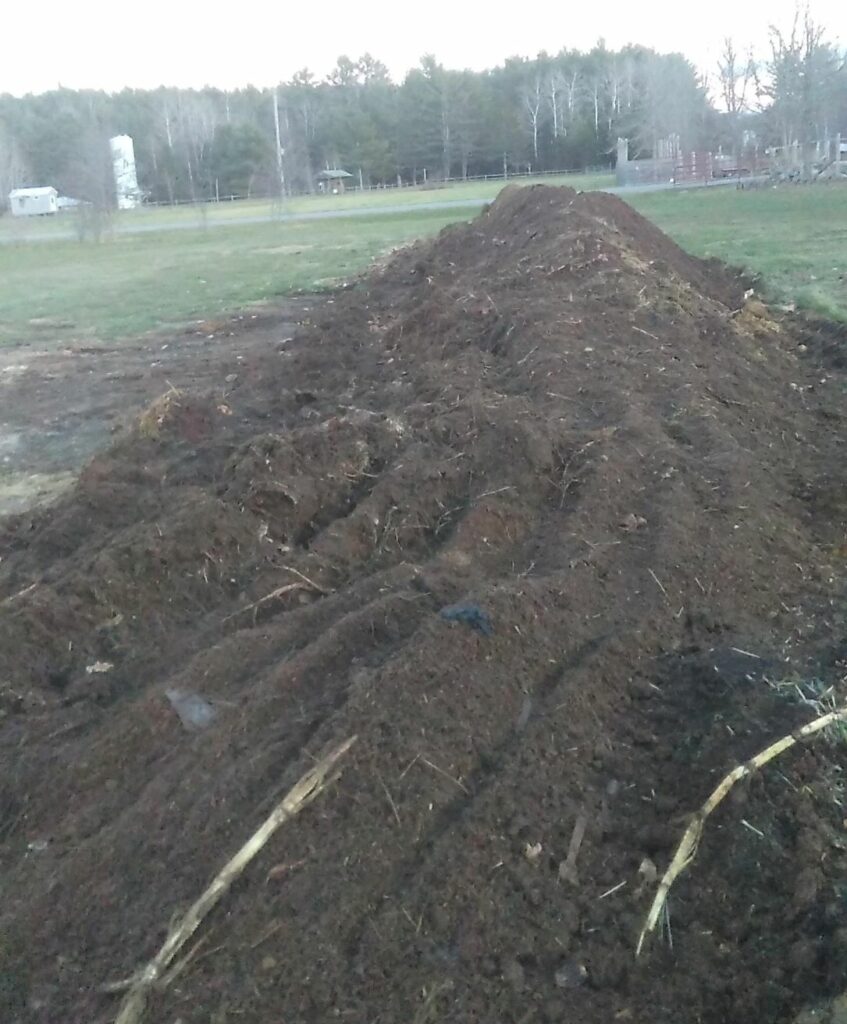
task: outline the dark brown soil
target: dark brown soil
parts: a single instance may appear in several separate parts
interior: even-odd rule
[[[710,822],[696,860],[670,897],[670,927],[636,963],[633,946],[653,891],[643,871],[664,866],[689,814],[731,766],[817,712],[791,696],[790,679],[842,691],[847,653],[843,340],[770,315],[731,273],[691,258],[616,198],[542,187],[508,191],[478,220],[404,252],[330,304],[290,342],[273,346],[227,394],[170,394],[145,413],[133,432],[88,464],[73,492],[50,509],[6,521],[0,536],[0,758],[0,999],[3,1022],[90,1024],[113,1020],[117,1003],[98,986],[128,974],[158,949],[174,912],[187,905],[326,745],[359,734],[341,780],[268,846],[202,928],[203,946],[150,1011],[151,1022],[278,1024],[543,1024],[782,1022],[847,987],[847,874],[842,742],[826,738],[787,755],[737,792]],[[205,730],[186,732],[164,692],[174,688],[208,698],[217,716]],[[576,821],[588,820],[573,882],[558,878]],[[439,613],[462,601],[490,616],[491,633]],[[314,582],[256,604],[302,576]]]

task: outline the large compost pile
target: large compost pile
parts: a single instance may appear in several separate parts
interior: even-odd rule
[[[228,396],[168,391],[117,444],[96,457],[56,505],[0,524],[0,1004],[4,1023],[89,1024],[114,1020],[118,1000],[101,986],[130,974],[158,950],[170,925],[324,749],[357,734],[340,779],[270,841],[199,930],[190,960],[149,1007],[149,1020],[190,1024],[437,1024],[786,1022],[847,987],[847,873],[842,740],[831,734],[794,750],[739,788],[710,820],[695,860],[674,888],[662,926],[637,961],[633,949],[656,884],[691,813],[728,769],[841,699],[845,669],[845,373],[838,343],[771,314],[728,269],[694,260],[616,197],[538,187],[508,190],[477,219],[394,255],[255,362]]]

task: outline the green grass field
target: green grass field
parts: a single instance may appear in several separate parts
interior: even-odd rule
[[[182,324],[302,290],[320,289],[364,270],[374,258],[411,239],[432,235],[446,224],[475,215],[474,201],[492,198],[503,184],[498,181],[438,189],[296,199],[284,211],[298,213],[360,208],[367,199],[371,212],[329,219],[273,221],[246,225],[211,221],[268,214],[268,202],[211,206],[203,220],[191,209],[143,210],[121,214],[114,232],[99,243],[45,238],[61,221],[41,220],[22,229],[7,217],[0,221],[0,345],[107,341]],[[847,185],[738,190],[732,188],[633,195],[631,203],[694,254],[720,258],[763,275],[767,294],[847,321]],[[420,203],[464,201],[470,204],[437,211],[413,208]],[[380,206],[395,206],[401,199],[412,203],[404,212],[381,211]],[[144,233],[121,233],[122,225],[145,223]],[[606,184],[604,180],[568,178],[581,187]]]
[[[847,321],[847,184],[814,185],[738,190],[731,188],[656,193],[632,197],[631,204],[674,238],[680,245],[698,256],[714,257],[762,275],[765,296],[776,301],[795,302],[798,306],[838,320]]]
[[[111,225],[116,231],[176,227],[211,227],[244,218],[275,218],[288,215],[312,215],[325,213],[401,206],[412,207],[440,202],[460,203],[464,201],[471,203],[493,199],[504,186],[503,178],[493,178],[487,181],[476,181],[358,192],[352,191],[336,196],[318,194],[292,197],[283,201],[263,199],[164,207],[145,207],[115,215]],[[73,229],[73,214],[64,214],[57,218],[14,219],[7,217],[0,219],[0,241],[13,240],[22,243],[48,238]],[[539,183],[570,186],[584,191],[611,186],[614,182],[612,174],[565,174],[514,179],[522,185]]]
[[[0,345],[85,339],[91,342],[112,340],[219,314],[301,290],[322,289],[364,269],[373,258],[413,238],[430,235],[456,218],[456,212],[411,211],[407,214],[220,227],[216,229],[168,231],[116,236],[100,243],[68,241],[0,245]]]

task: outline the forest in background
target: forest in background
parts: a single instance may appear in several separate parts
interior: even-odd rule
[[[315,190],[321,169],[342,167],[367,186],[485,175],[611,166],[618,136],[630,139],[630,157],[653,155],[660,142],[674,136],[682,149],[734,150],[753,137],[759,146],[801,144],[842,133],[847,139],[847,62],[839,48],[809,16],[798,16],[788,32],[771,28],[768,60],[756,62],[728,39],[709,83],[682,54],[664,54],[636,45],[613,51],[600,42],[589,53],[566,49],[532,59],[514,58],[483,72],[450,70],[429,55],[399,83],[391,80],[383,63],[367,54],[355,60],[343,56],[324,80],[304,70],[276,88],[125,90],[115,93],[63,89],[21,97],[0,94],[0,204],[14,186],[51,184],[64,194],[108,207],[114,200],[108,137],[121,133],[133,137],[140,186],[149,201],[166,202]]]

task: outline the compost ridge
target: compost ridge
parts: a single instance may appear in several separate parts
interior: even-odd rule
[[[188,903],[322,749],[357,733],[342,780],[272,842],[204,928],[205,945],[155,1008],[152,1019],[402,1023],[424,1018],[458,1021],[783,1021],[844,986],[842,883],[843,812],[832,796],[843,749],[826,743],[788,755],[780,773],[764,773],[709,825],[696,861],[671,898],[672,947],[658,939],[636,965],[633,947],[651,896],[652,866],[662,869],[684,821],[724,771],[812,713],[789,695],[791,679],[839,684],[845,651],[843,369],[802,344],[794,325],[776,321],[731,272],[693,259],[617,198],[539,187],[507,190],[481,217],[399,253],[331,302],[290,341],[276,345],[228,397],[170,392],[144,413],[128,437],[91,461],[73,492],[50,509],[7,521],[0,539],[0,650],[3,704],[0,845],[4,878],[0,987],[10,1021],[110,1021],[116,1008],[100,983],[127,975],[157,950],[174,909]],[[199,695],[213,714],[205,728],[187,731],[167,692]],[[561,871],[578,821],[586,825],[573,870]]]

